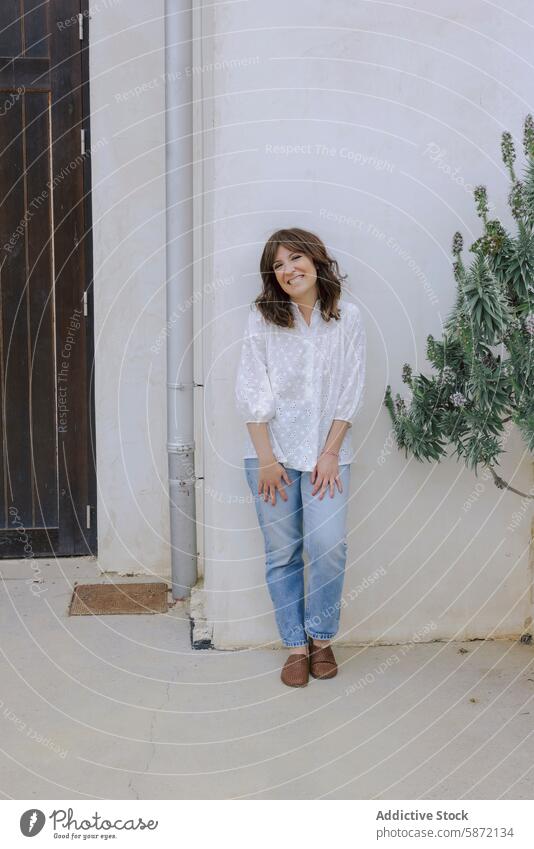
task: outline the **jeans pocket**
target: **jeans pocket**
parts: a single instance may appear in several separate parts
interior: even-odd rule
[[[253,494],[256,489],[257,491],[257,474],[256,470],[247,464],[245,464],[244,469],[247,482]]]

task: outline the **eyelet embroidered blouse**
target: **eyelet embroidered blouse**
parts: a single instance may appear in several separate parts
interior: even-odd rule
[[[334,419],[350,422],[339,452],[339,465],[353,462],[354,453],[351,436],[352,423],[360,409],[364,395],[366,358],[366,335],[359,308],[355,304],[339,299],[340,318],[327,321],[322,318],[318,299],[313,308],[309,327],[297,305],[291,302],[296,322],[294,328],[282,328],[266,320],[253,302],[245,330],[235,384],[235,398],[237,411],[244,422],[266,422],[273,452],[278,462],[300,471],[312,471],[323,449]],[[242,457],[258,457],[246,426]]]

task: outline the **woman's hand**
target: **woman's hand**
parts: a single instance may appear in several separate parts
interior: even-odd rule
[[[273,506],[276,504],[276,490],[278,490],[282,499],[287,502],[288,498],[283,485],[284,480],[288,485],[292,483],[289,478],[287,470],[274,458],[265,460],[260,458],[259,465],[258,495],[263,495],[264,501],[270,500]]]
[[[328,453],[320,456],[311,474],[311,483],[315,484],[311,494],[314,495],[321,489],[319,500],[322,500],[327,488],[330,487],[330,497],[333,498],[335,493],[335,485],[337,484],[340,493],[344,491],[339,473],[338,457]]]

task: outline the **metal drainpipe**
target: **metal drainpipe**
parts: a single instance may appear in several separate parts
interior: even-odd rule
[[[184,74],[184,69],[192,66],[192,26],[191,3],[186,0],[165,0],[165,84],[166,102],[165,125],[166,157],[166,279],[167,332],[167,443],[169,480],[172,593],[174,599],[187,598],[197,580],[197,549],[195,500],[194,427],[193,317],[193,197],[192,88],[191,75]]]

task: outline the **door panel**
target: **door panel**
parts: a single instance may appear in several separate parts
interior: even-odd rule
[[[80,41],[77,15],[86,11],[78,1],[2,0],[0,11],[0,372],[1,383],[0,548],[1,557],[29,557],[96,553],[95,475],[93,435],[94,429],[93,388],[90,382],[92,353],[92,323],[89,129],[84,107],[87,103],[87,17],[84,13],[85,34]],[[85,152],[81,146],[81,130],[85,131]]]

